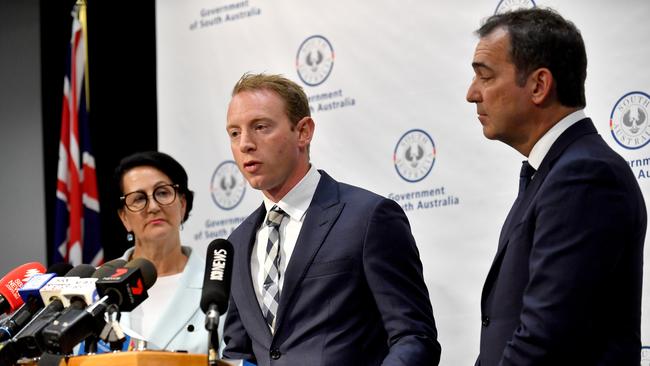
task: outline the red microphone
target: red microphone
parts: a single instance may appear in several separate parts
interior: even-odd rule
[[[4,312],[8,314],[14,311],[24,303],[18,291],[33,275],[45,273],[45,267],[41,264],[37,262],[31,262],[22,265],[7,273],[0,281],[0,312]]]

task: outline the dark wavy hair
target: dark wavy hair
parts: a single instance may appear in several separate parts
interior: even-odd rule
[[[586,103],[584,86],[587,74],[587,59],[584,42],[580,32],[573,23],[565,19],[558,13],[551,9],[532,8],[517,10],[491,16],[485,22],[476,32],[479,37],[485,37],[498,28],[506,30],[510,37],[510,57],[517,70],[517,82],[521,87],[532,71],[544,67],[550,70],[556,82],[557,98],[562,105],[569,107],[584,107]]]
[[[156,151],[145,151],[135,153],[122,159],[116,168],[114,174],[114,181],[113,185],[115,190],[116,206],[121,210],[125,203],[119,199],[125,192],[123,192],[122,179],[125,173],[133,168],[145,166],[156,168],[169,177],[173,184],[179,184],[178,193],[183,195],[186,201],[186,210],[182,222],[186,221],[193,206],[193,200],[194,192],[188,189],[188,176],[183,166],[170,156],[164,153]]]

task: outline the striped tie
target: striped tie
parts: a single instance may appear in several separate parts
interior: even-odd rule
[[[279,285],[280,275],[279,271],[280,259],[280,244],[279,227],[286,213],[274,204],[269,213],[265,224],[269,227],[269,236],[266,249],[266,255],[264,263],[264,270],[265,278],[262,291],[263,298],[262,311],[268,325],[273,333],[275,327],[275,323],[280,296]]]

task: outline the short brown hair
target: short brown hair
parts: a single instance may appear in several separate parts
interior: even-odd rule
[[[244,91],[269,90],[275,92],[285,103],[285,111],[294,127],[302,118],[311,116],[308,99],[302,87],[281,75],[269,74],[257,74],[245,73],[239,80],[234,87],[232,92],[232,96]]]

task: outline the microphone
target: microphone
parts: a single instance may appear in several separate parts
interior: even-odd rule
[[[232,273],[233,259],[233,246],[228,240],[222,239],[216,239],[208,245],[206,256],[206,265],[200,305],[203,312],[206,313],[206,330],[213,330],[216,324],[212,320],[216,319],[217,323],[219,315],[224,314],[228,307],[228,302],[230,294],[230,285]],[[212,319],[208,325],[208,318]]]
[[[23,304],[23,299],[19,296],[18,291],[33,275],[45,272],[45,267],[41,264],[37,262],[32,262],[21,265],[8,273],[0,280],[0,312],[5,312],[6,314],[10,314]]]
[[[124,267],[127,263],[125,259],[118,258],[105,263],[92,274],[92,278],[99,278],[107,276],[114,272],[118,267]]]
[[[65,275],[75,267],[71,264],[67,262],[59,262],[49,266],[47,270],[47,273],[56,273],[58,277],[59,276],[63,276]]]
[[[61,292],[61,296],[70,304],[69,307],[77,303],[80,308],[84,308],[90,304],[94,303],[98,298],[96,287],[95,284],[98,278],[79,278],[69,286],[64,288]]]
[[[48,273],[43,274],[41,273],[33,275],[18,291],[21,300],[24,304],[8,318],[5,320],[0,328],[0,341],[4,341],[10,338],[14,335],[28,323],[34,314],[44,307],[39,291],[43,287],[53,278],[59,275],[62,275],[69,270],[72,266],[63,264],[56,264],[48,268]]]
[[[210,365],[215,364],[218,356],[212,341],[212,332],[216,330],[218,325],[220,315],[225,313],[228,307],[233,263],[233,257],[234,253],[232,244],[228,240],[222,239],[216,239],[208,245],[206,256],[206,265],[200,305],[203,312],[206,313],[205,323],[205,327],[209,334],[208,338],[209,352],[208,356]],[[218,340],[214,343],[219,344]]]
[[[116,268],[110,276],[105,275],[99,278],[96,284],[99,295],[103,297],[108,297],[110,303],[118,305],[121,311],[130,312],[148,297],[146,290],[150,288],[155,282],[157,278],[157,272],[153,263],[146,259],[142,258],[136,258],[127,263],[125,266]]]
[[[3,343],[0,349],[0,364],[14,364],[20,357],[37,357],[41,355],[43,350],[40,331],[58,316],[63,307],[61,300],[52,295],[45,298],[39,294],[33,293],[33,297],[41,300],[44,305],[46,301],[48,305],[38,313],[32,317],[31,321],[24,326],[13,338]],[[93,266],[83,264],[75,267],[69,270],[72,266],[67,263],[63,265],[52,265],[48,271],[52,271],[62,275],[67,269],[66,277],[54,277],[44,286],[40,289],[41,293],[47,287],[52,288],[56,286],[52,283],[62,279],[73,280],[82,277],[88,277],[95,271]],[[21,290],[31,286],[32,282],[37,280],[37,276],[44,276],[48,277],[52,274],[34,276]],[[60,294],[63,286],[58,284]],[[55,290],[50,290],[49,294],[54,294]],[[28,292],[32,291],[27,289]]]
[[[123,311],[131,311],[147,298],[146,290],[152,286],[156,279],[157,275],[154,265],[149,260],[138,258],[120,267],[108,269],[101,268],[92,276],[98,278],[95,283],[100,299],[85,309],[81,309],[76,305],[61,315],[43,330],[42,334],[46,349],[53,353],[62,354],[69,354],[77,343],[92,335],[99,335],[104,327],[104,314],[110,306],[117,306]]]
[[[64,275],[73,269],[73,266],[68,263],[57,263],[47,268],[47,273],[34,275],[18,292],[26,305],[30,301],[36,301],[41,309],[46,305],[41,295],[40,291],[52,281],[53,279]]]

